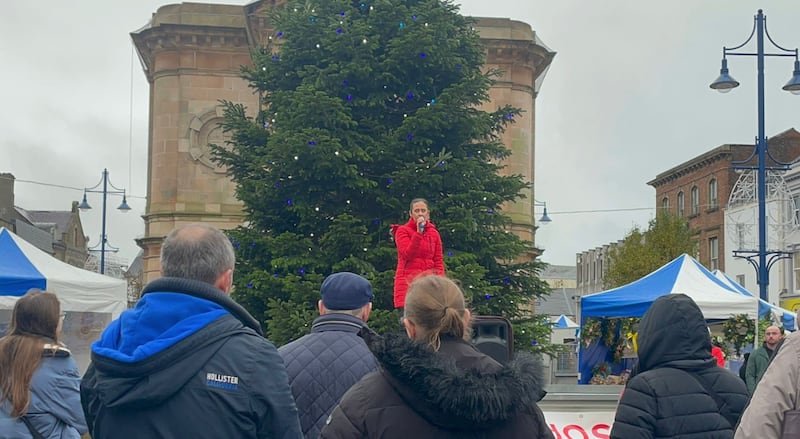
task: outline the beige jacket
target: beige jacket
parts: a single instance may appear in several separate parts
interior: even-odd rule
[[[800,330],[788,335],[756,388],[749,405],[743,415],[735,434],[735,439],[780,439],[783,427],[784,415],[786,411],[798,409],[800,390]]]

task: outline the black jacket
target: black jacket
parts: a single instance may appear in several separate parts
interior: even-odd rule
[[[453,338],[443,339],[440,351],[436,353],[400,334],[388,334],[370,345],[381,367],[380,371],[368,375],[348,391],[332,414],[320,437],[333,439],[368,438],[434,438],[438,439],[461,438],[554,438],[536,402],[544,396],[541,364],[532,357],[519,354],[517,359],[507,367],[501,365],[463,340]]]
[[[351,315],[336,313],[329,313],[314,320],[311,333],[282,347],[278,350],[284,360],[293,394],[297,405],[303,434],[310,439],[316,439],[330,414],[346,391],[367,374],[377,369],[377,363],[365,341],[372,333],[364,321]]]
[[[748,393],[745,384],[733,373],[716,365],[716,361],[711,355],[711,343],[705,320],[699,308],[687,295],[671,294],[658,298],[644,316],[639,326],[637,372],[627,383],[618,407],[610,438],[628,439],[647,438],[669,438],[704,439],[733,438],[734,428],[747,403]]]
[[[219,290],[205,283],[175,278],[163,278],[149,283],[135,309],[126,311],[104,331],[101,337],[92,347],[92,362],[81,383],[81,398],[90,433],[94,439],[115,438],[302,438],[299,421],[282,360],[274,346],[263,338],[258,324],[247,312]]]

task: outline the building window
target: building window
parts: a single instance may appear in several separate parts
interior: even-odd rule
[[[693,186],[690,193],[691,197],[691,214],[694,215],[698,215],[699,213],[699,192],[698,188],[695,186]]]
[[[718,237],[711,237],[708,241],[709,245],[709,249],[710,267],[711,270],[715,270],[719,268],[719,254]]]
[[[736,223],[736,229],[737,237],[736,235],[737,243],[737,250],[745,250],[746,230],[746,225],[741,223]]]
[[[677,212],[679,217],[684,217],[685,215],[684,193],[682,191],[678,193],[677,198],[677,207],[678,211]]]
[[[794,253],[793,258],[794,283],[794,287],[795,291],[800,291],[800,252]]]
[[[793,195],[792,198],[792,204],[791,208],[793,209],[793,215],[794,225],[800,225],[800,195]]]
[[[741,286],[745,288],[746,288],[745,279],[745,275],[741,274],[736,276],[736,282]]]
[[[708,199],[709,209],[714,209],[718,207],[717,186],[717,180],[712,178],[709,182],[708,187]]]
[[[663,211],[667,211],[669,208],[669,201],[668,197],[664,197],[661,201],[661,207]]]

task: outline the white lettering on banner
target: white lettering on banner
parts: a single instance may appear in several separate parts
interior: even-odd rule
[[[611,411],[595,412],[555,412],[545,411],[544,416],[556,439],[609,439],[610,435],[611,427],[613,423],[615,412]]]

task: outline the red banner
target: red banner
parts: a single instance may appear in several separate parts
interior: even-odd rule
[[[609,439],[611,428],[614,418],[614,412],[610,411],[604,412],[580,412],[576,413],[568,412],[549,412],[544,412],[545,418],[553,433],[556,439]]]

